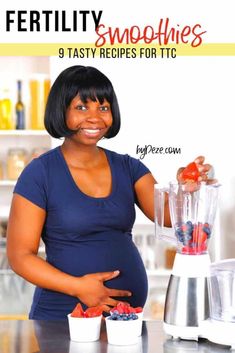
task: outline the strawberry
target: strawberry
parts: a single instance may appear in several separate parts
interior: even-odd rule
[[[200,175],[198,168],[195,162],[191,162],[193,163],[190,163],[186,166],[181,175],[183,181],[188,182],[188,181],[193,182],[198,181],[198,179]]]
[[[206,233],[203,229],[203,225],[201,224],[197,224],[199,225],[195,225],[193,232],[193,239],[192,241],[198,245],[202,244],[202,243],[206,242],[207,238],[207,234]]]

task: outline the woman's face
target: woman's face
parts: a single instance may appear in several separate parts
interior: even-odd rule
[[[79,142],[86,144],[93,144],[98,142],[107,132],[111,126],[113,121],[110,105],[105,99],[102,104],[98,101],[92,101],[89,98],[85,104],[77,95],[71,102],[67,110],[66,115],[66,122],[69,129],[74,130],[78,130],[76,134],[72,136],[80,141]]]

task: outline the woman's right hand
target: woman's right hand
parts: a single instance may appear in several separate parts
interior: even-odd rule
[[[78,298],[85,304],[89,307],[94,306],[102,306],[103,311],[110,312],[110,307],[114,307],[120,302],[111,297],[126,297],[132,295],[130,291],[126,290],[115,289],[111,289],[105,286],[104,282],[112,279],[118,276],[120,272],[118,271],[113,271],[111,272],[104,272],[88,274],[81,277],[79,277],[79,289]]]

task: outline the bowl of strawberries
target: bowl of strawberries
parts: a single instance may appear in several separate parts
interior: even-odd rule
[[[102,316],[102,311],[101,307],[92,307],[88,308],[84,311],[80,303],[78,303],[73,312],[67,315],[69,324],[69,328],[70,336],[71,341],[80,342],[90,342],[97,341],[100,336],[100,332]]]

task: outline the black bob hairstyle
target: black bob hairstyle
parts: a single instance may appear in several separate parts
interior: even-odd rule
[[[69,129],[66,124],[66,112],[72,100],[78,95],[85,104],[89,98],[93,101],[98,100],[102,105],[105,98],[109,102],[111,110],[113,121],[112,125],[104,137],[111,138],[117,135],[120,129],[120,113],[117,98],[111,82],[106,76],[94,67],[77,65],[68,68],[61,72],[52,86],[49,94],[46,106],[44,122],[46,129],[51,136],[57,138],[73,136],[72,135],[78,131]]]

